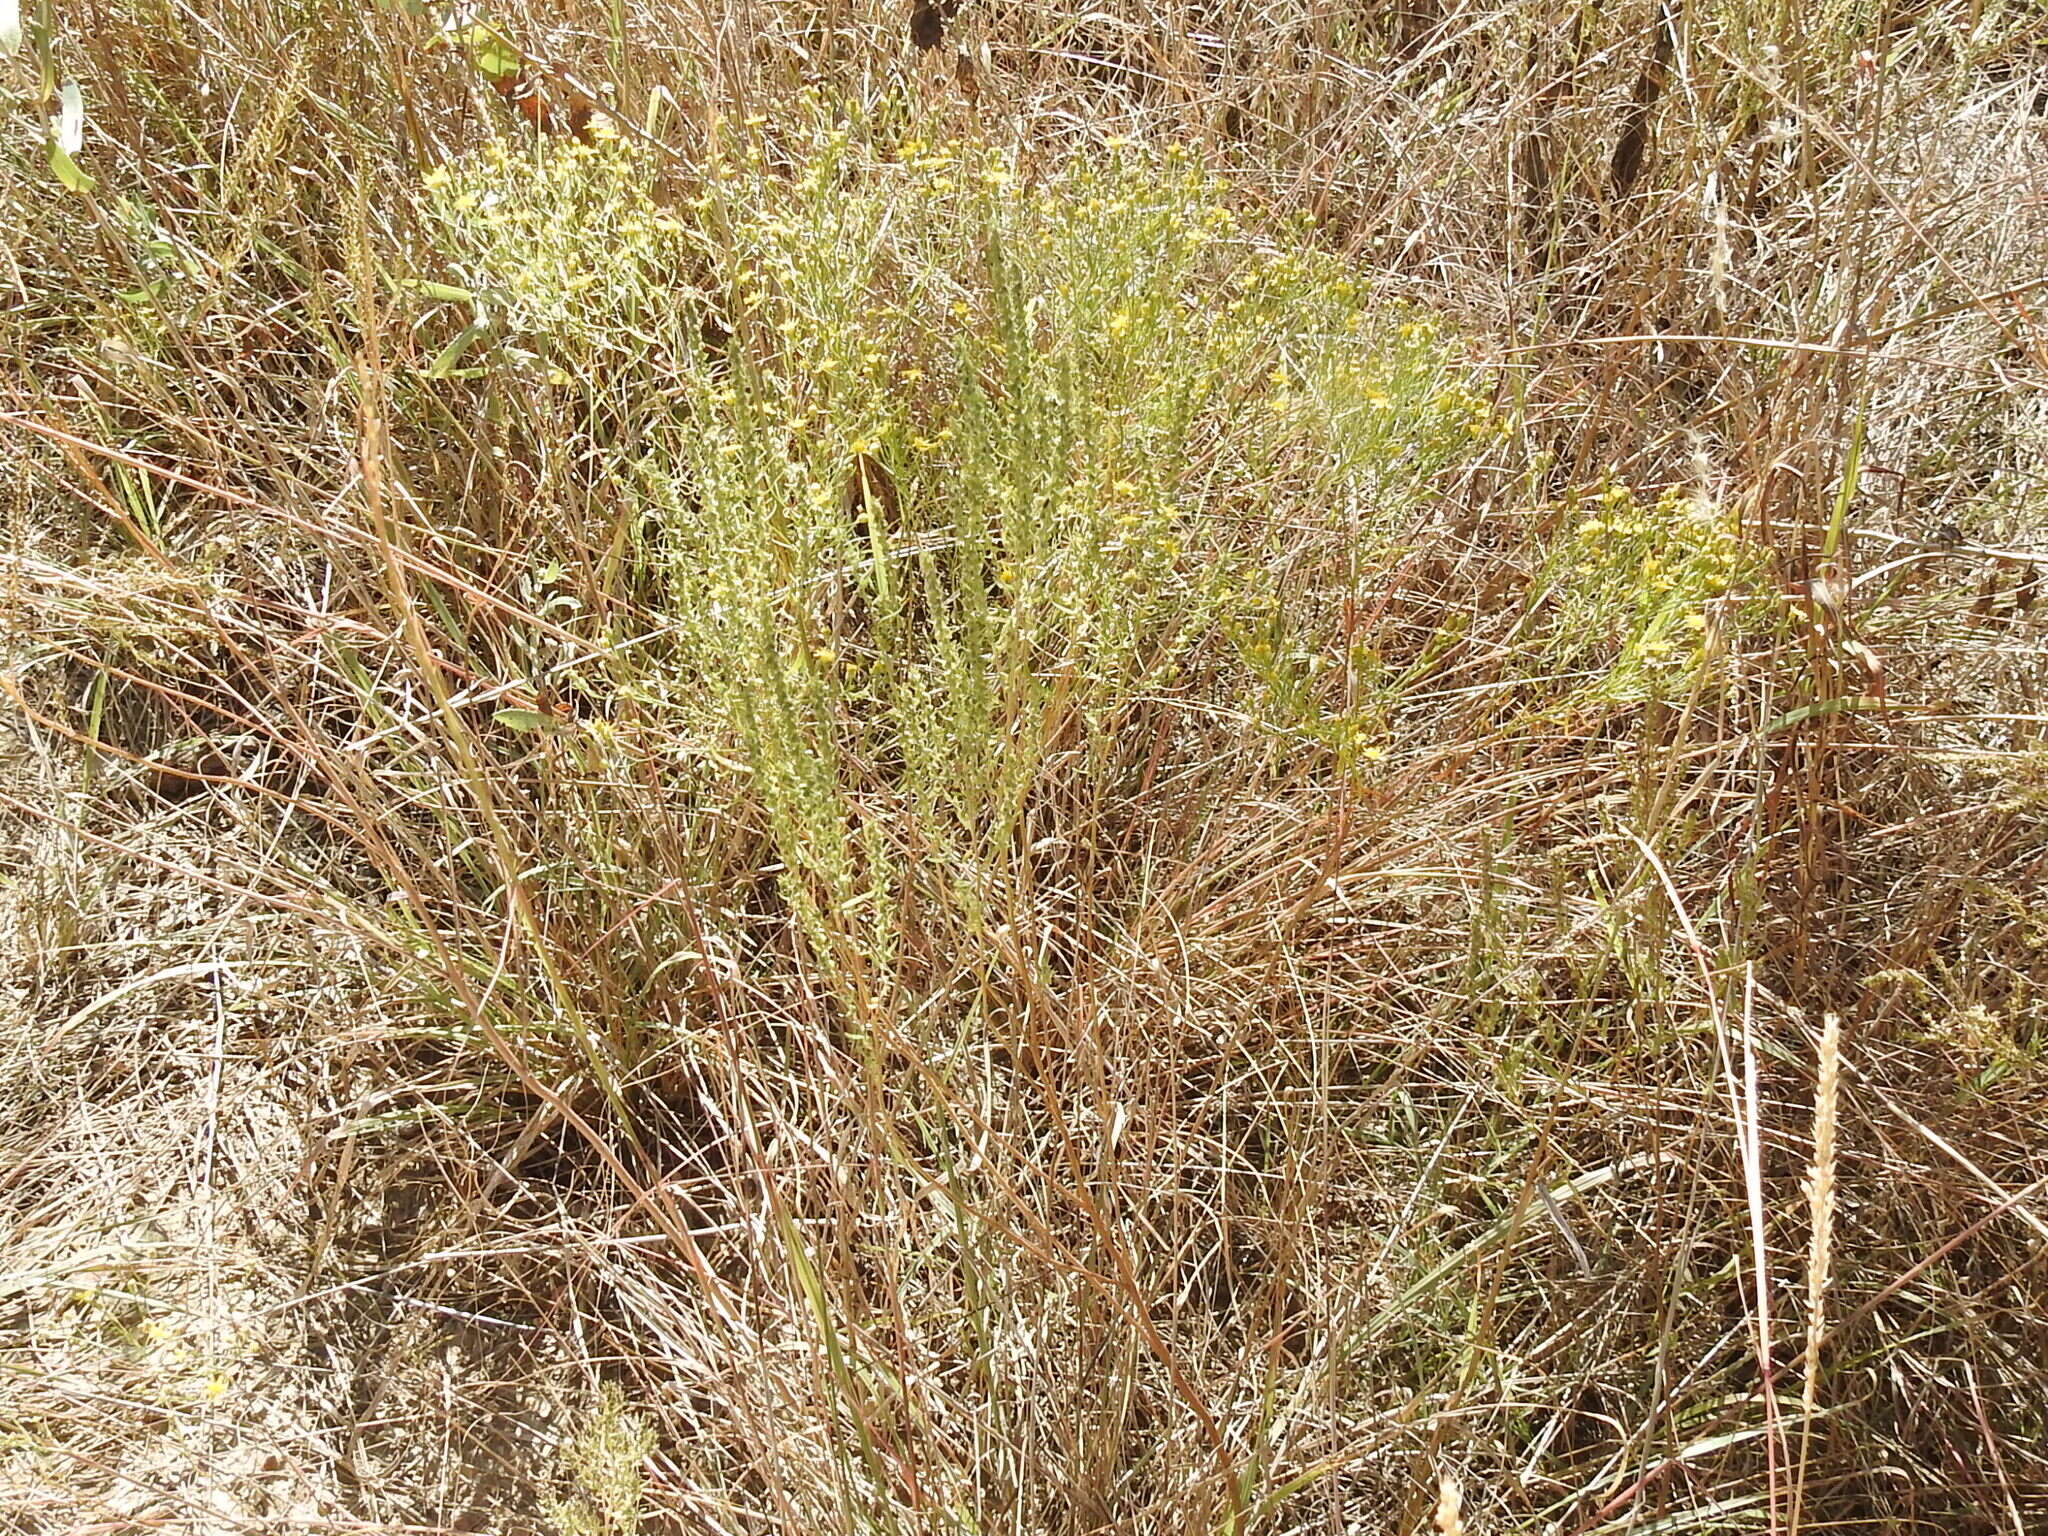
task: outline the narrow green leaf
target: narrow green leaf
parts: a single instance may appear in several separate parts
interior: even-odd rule
[[[1770,736],[1817,718],[1846,713],[1894,711],[1911,707],[1906,703],[1872,695],[1835,698],[1817,702],[1788,712],[1770,723],[1763,734]]]
[[[451,377],[469,350],[488,335],[490,327],[487,317],[479,311],[477,318],[444,347],[425,370],[425,376],[433,380]]]
[[[52,172],[67,189],[81,194],[91,192],[96,184],[95,180],[78,166],[69,153],[53,139],[47,146],[47,159]]]

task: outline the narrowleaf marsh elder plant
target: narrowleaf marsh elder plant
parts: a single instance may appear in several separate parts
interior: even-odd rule
[[[1346,737],[1343,700],[1298,671],[1315,649],[1286,614],[1303,549],[1393,538],[1442,468],[1492,423],[1434,329],[1375,297],[1345,264],[1304,251],[1285,225],[1246,225],[1194,157],[1121,146],[1044,169],[987,146],[897,138],[879,164],[852,128],[819,114],[772,145],[739,131],[691,198],[657,204],[645,152],[625,142],[486,148],[427,177],[433,226],[449,266],[502,323],[486,368],[535,360],[554,408],[593,422],[618,411],[599,447],[633,543],[631,579],[658,611],[630,684],[672,731],[738,770],[709,794],[750,808],[772,840],[780,889],[814,958],[882,998],[894,987],[907,922],[986,923],[1048,763],[1072,753],[1098,765],[1154,701],[1199,690],[1210,708],[1271,720],[1276,689],[1289,699],[1277,737],[1310,752]],[[856,487],[865,465],[888,480],[887,502]]]

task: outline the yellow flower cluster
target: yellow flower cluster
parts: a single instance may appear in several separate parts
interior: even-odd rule
[[[1738,599],[1754,563],[1727,514],[1697,494],[1673,487],[1647,503],[1627,485],[1612,479],[1578,505],[1565,601],[1571,646],[1602,635],[1611,636],[1616,650],[1602,692],[1621,699],[1657,691],[1652,680],[1658,673],[1682,675],[1704,660],[1710,606]]]
[[[468,155],[425,171],[419,181],[430,224],[436,226],[458,277],[513,332],[606,349],[615,342],[619,317],[643,305],[664,281],[689,230],[684,220],[656,199],[650,154],[622,139],[598,137],[588,144],[571,139],[543,139],[527,145],[496,137]]]

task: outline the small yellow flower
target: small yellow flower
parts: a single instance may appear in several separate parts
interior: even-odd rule
[[[1107,329],[1112,336],[1121,337],[1131,329],[1132,319],[1128,311],[1119,310],[1110,317],[1107,323]]]

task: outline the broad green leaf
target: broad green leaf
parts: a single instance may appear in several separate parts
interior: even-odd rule
[[[449,42],[464,49],[473,65],[488,78],[494,81],[517,73],[524,63],[523,55],[500,31],[486,23],[478,23],[446,33]]]
[[[538,711],[516,708],[507,708],[496,711],[493,716],[494,722],[516,732],[525,733],[540,731],[555,731],[561,729],[561,723],[550,716]]]
[[[497,37],[492,37],[473,52],[473,58],[478,69],[490,79],[495,80],[516,74],[522,66],[522,57],[514,47]]]

